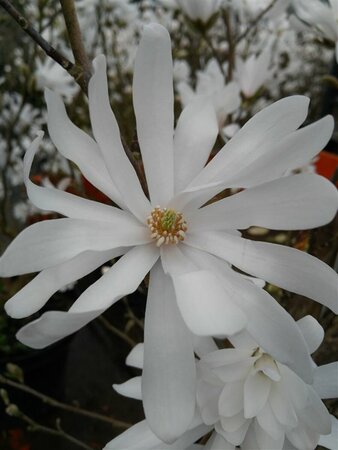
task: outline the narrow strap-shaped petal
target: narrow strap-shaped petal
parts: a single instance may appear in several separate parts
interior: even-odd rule
[[[26,187],[28,196],[34,205],[43,210],[54,211],[71,218],[77,219],[110,221],[115,222],[116,216],[127,217],[127,213],[115,207],[110,206],[94,201],[88,200],[64,191],[50,187],[41,187],[34,184],[29,178],[30,172],[34,157],[43,137],[43,133],[41,131],[38,136],[33,142],[27,151],[24,158],[24,180]]]
[[[75,332],[97,317],[109,307],[121,298],[135,291],[156,260],[157,254],[153,252],[151,246],[137,247],[132,249],[115,263],[110,270],[103,275],[99,280],[88,288],[76,301],[68,312],[50,311],[46,312],[38,319],[21,328],[17,334],[18,340],[29,347],[40,349],[45,347]]]
[[[318,444],[323,447],[330,450],[336,450],[337,446],[338,438],[338,419],[332,415],[331,416],[331,426],[332,424],[331,433],[328,435],[324,435],[320,436],[319,442]]]
[[[204,100],[202,101],[195,101],[189,104],[182,112],[180,116],[176,127],[174,139],[174,160],[175,182],[175,192],[178,192],[185,188],[190,182],[204,167],[218,135],[218,129],[217,120],[213,106]]]
[[[117,217],[115,223],[109,222],[100,222],[92,220],[68,219],[56,219],[39,222],[30,226],[20,233],[8,247],[0,259],[0,275],[5,277],[35,272],[48,268],[66,261],[87,250],[103,251],[120,247],[147,244],[150,240],[148,230],[137,222],[134,218],[127,217]]]
[[[138,343],[131,351],[128,355],[126,359],[126,365],[133,367],[142,369],[143,368],[144,358],[144,344],[142,343]]]
[[[224,259],[245,272],[263,279],[282,288],[313,299],[328,307],[334,312],[338,313],[338,276],[333,269],[318,259],[306,253],[296,249],[276,244],[254,241],[249,240],[219,232],[205,232],[194,236],[190,234],[186,236],[185,242],[191,245],[209,252]]]
[[[302,96],[291,96],[278,101],[265,108],[248,121],[243,127],[220,151],[198,176],[192,181],[191,186],[203,185],[215,181],[219,181],[220,175],[224,181],[238,171],[238,167],[242,167],[248,165],[262,154],[266,153],[268,148],[274,145],[281,139],[298,128],[305,119],[307,114],[309,99]]]
[[[137,133],[146,174],[150,196],[153,205],[166,205],[173,195],[174,189],[173,130],[174,126],[173,99],[173,73],[170,38],[169,34],[165,28],[158,24],[153,23],[145,27],[137,53],[135,64],[133,86],[133,98],[137,127]]]
[[[89,136],[71,122],[67,115],[66,110],[60,95],[46,89],[45,96],[48,112],[48,130],[51,138],[58,150],[63,156],[72,161],[79,167],[83,175],[95,186],[121,207],[125,207],[120,193],[111,179],[99,148],[96,142]]]
[[[297,320],[297,324],[306,342],[308,347],[311,354],[315,352],[318,348],[322,342],[324,338],[324,330],[317,320],[313,317],[309,315]]]
[[[117,187],[125,204],[132,213],[143,222],[149,213],[150,205],[141,187],[135,171],[127,157],[123,147],[117,122],[110,106],[106,70],[106,61],[104,55],[99,55],[93,62],[95,71],[89,83],[89,106],[91,122],[95,138],[99,146],[103,156],[111,178]]]
[[[33,314],[43,307],[53,294],[68,284],[76,281],[94,270],[105,262],[124,253],[125,250],[121,248],[100,252],[89,251],[81,253],[68,261],[46,269],[41,272],[30,282],[5,303],[5,307],[6,313],[13,318],[22,318]]]
[[[227,299],[232,302],[241,309],[248,319],[246,329],[256,342],[262,348],[275,359],[288,365],[304,379],[311,383],[312,381],[312,361],[305,340],[292,316],[286,312],[286,310],[279,305],[272,296],[228,267],[223,261],[205,252],[200,252],[193,248],[189,252],[190,258],[201,268],[211,270],[220,277],[222,278],[223,284],[222,285]],[[245,344],[244,348],[248,348]]]
[[[332,363],[317,367],[314,370],[314,378],[313,387],[322,399],[334,398],[338,398],[338,362],[334,362]]]
[[[141,383],[141,376],[137,376],[137,377],[132,378],[123,383],[119,384],[113,384],[113,387],[117,393],[124,396],[138,400],[142,400]]]
[[[159,261],[151,271],[145,319],[144,354],[144,367],[142,381],[143,404],[147,420],[151,429],[163,442],[172,443],[187,430],[193,418],[195,407],[195,392],[196,374],[192,335],[188,330],[182,318],[176,303],[175,293],[169,276],[165,275]]]
[[[338,192],[334,185],[324,178],[313,174],[300,174],[278,179],[243,191],[207,206],[185,217],[189,224],[189,231],[218,230],[233,229],[245,229],[251,226],[260,226],[271,229],[280,230],[295,230],[313,228],[330,222],[336,214],[338,206]]]

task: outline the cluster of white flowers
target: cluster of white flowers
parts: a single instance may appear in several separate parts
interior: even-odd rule
[[[68,117],[61,95],[69,92],[68,81],[54,83],[53,90],[46,89],[49,134],[59,153],[79,167],[84,177],[113,201],[113,206],[85,199],[48,184],[44,187],[33,183],[30,177],[32,163],[44,137],[41,130],[24,157],[24,181],[30,201],[38,208],[58,213],[65,217],[36,223],[20,233],[0,257],[0,276],[7,277],[36,272],[40,273],[5,304],[6,313],[13,318],[24,318],[40,310],[54,293],[113,259],[120,257],[99,279],[80,295],[67,312],[47,311],[16,334],[21,342],[33,348],[41,349],[77,331],[126,295],[135,291],[149,271],[150,277],[145,318],[144,343],[134,348],[127,359],[127,364],[143,369],[142,375],[114,388],[122,394],[142,400],[146,419],[107,444],[106,450],[197,449],[218,450],[275,450],[314,450],[319,443],[333,450],[338,425],[321,400],[338,396],[337,363],[317,367],[311,356],[323,340],[323,329],[313,317],[307,316],[297,322],[263,287],[264,281],[314,300],[338,313],[338,275],[329,266],[307,253],[278,244],[255,241],[242,237],[241,230],[256,226],[277,230],[303,230],[321,226],[333,220],[338,208],[337,190],[331,182],[314,173],[293,174],[294,170],[307,164],[329,142],[334,126],[332,117],[328,116],[299,129],[308,116],[309,98],[298,95],[284,98],[262,109],[242,126],[214,157],[209,158],[221,129],[241,116],[236,113],[242,101],[250,102],[273,73],[273,40],[249,55],[237,55],[232,79],[224,79],[230,65],[220,65],[216,57],[197,71],[194,89],[190,85],[187,70],[176,87],[184,107],[174,127],[174,83],[171,41],[168,31],[158,22],[145,26],[136,54],[133,78],[133,100],[138,138],[149,194],[148,198],[124,149],[118,125],[109,101],[106,58],[101,54],[93,60],[94,72],[89,82],[88,103],[93,137],[78,128]],[[217,14],[223,2],[178,0],[162,3],[161,12],[172,15],[179,6],[190,21],[207,28]],[[114,1],[111,9],[132,21],[135,6],[125,9],[122,1]],[[285,20],[285,6],[277,2],[270,20]],[[234,348],[217,349],[214,338],[228,338]],[[207,203],[226,189],[232,190],[233,195]],[[81,7],[99,8],[97,1],[83,1]],[[148,4],[148,17],[156,16],[154,5]],[[195,442],[209,434],[206,445]],[[40,65],[41,77],[47,67]],[[139,20],[132,33],[142,26]],[[129,71],[129,53],[125,59]],[[243,0],[237,7],[246,8]]]

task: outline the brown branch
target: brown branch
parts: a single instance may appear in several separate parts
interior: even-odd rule
[[[69,412],[81,415],[97,420],[108,423],[114,427],[126,429],[132,425],[129,423],[123,422],[111,417],[105,416],[95,412],[89,411],[79,407],[63,403],[55,399],[45,395],[37,391],[26,385],[16,382],[5,377],[0,374],[0,383],[12,387],[35,397],[39,399],[46,404]]]
[[[228,61],[227,74],[226,81],[229,82],[233,79],[233,74],[235,63],[235,57],[236,43],[234,40],[233,32],[232,27],[231,20],[230,16],[228,12],[224,10],[222,15],[224,23],[226,27],[226,34],[228,45]]]
[[[257,26],[260,21],[273,7],[277,1],[278,0],[272,0],[272,2],[258,14],[256,18],[250,23],[246,30],[235,39],[235,44],[237,44],[243,39]]]
[[[126,342],[129,346],[133,348],[137,343],[125,333],[110,323],[105,317],[101,316],[100,316],[98,320],[100,321],[105,328]]]
[[[6,11],[18,24],[39,46],[49,56],[69,73],[75,80],[80,86],[82,90],[86,91],[86,87],[83,81],[82,68],[68,60],[65,56],[48,43],[38,32],[26,18],[13,6],[9,0],[0,0],[0,4]]]
[[[70,43],[76,64],[82,68],[82,80],[87,92],[88,88],[88,83],[91,76],[91,64],[88,57],[83,44],[83,40],[74,2],[74,0],[60,0],[60,2],[65,22]]]

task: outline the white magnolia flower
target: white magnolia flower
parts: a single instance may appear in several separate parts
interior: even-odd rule
[[[256,343],[245,332],[231,338],[236,348],[219,350],[211,339],[199,339],[195,341],[195,351],[201,359],[197,360],[197,403],[199,408],[187,432],[171,447],[164,445],[151,431],[146,421],[140,422],[108,443],[104,450],[161,449],[189,449],[199,438],[216,428],[212,437],[202,449],[224,450],[235,450],[237,445],[243,450],[314,450],[320,438],[320,444],[332,450],[336,449],[337,418],[330,416],[321,399],[338,398],[338,363],[333,363],[318,367],[313,364],[312,370],[314,375],[313,385],[307,384],[285,365],[275,360],[258,347]],[[312,316],[307,316],[297,322],[303,336],[307,343],[309,352],[313,353],[322,341],[325,332]],[[138,400],[142,400],[141,379],[140,375],[114,387],[118,393]],[[144,348],[142,344],[138,344],[127,357],[126,364],[142,369]]]
[[[217,62],[212,58],[208,63],[205,70],[197,72],[197,79],[196,88],[195,92],[186,81],[179,82],[177,85],[177,89],[182,103],[184,107],[193,102],[199,101],[202,105],[207,102],[211,102],[217,116],[219,127],[221,128],[224,124],[226,117],[238,109],[241,103],[240,92],[239,85],[235,82],[231,82],[225,85],[225,80]]]
[[[6,303],[6,312],[17,319],[37,312],[58,289],[84,276],[111,259],[121,256],[117,263],[78,298],[67,312],[49,311],[20,330],[17,336],[20,341],[34,348],[42,348],[76,331],[98,316],[122,297],[134,291],[150,270],[150,281],[145,320],[145,357],[143,392],[145,414],[152,429],[163,441],[171,442],[183,433],[192,421],[195,405],[195,367],[191,332],[200,335],[231,335],[246,327],[260,346],[275,358],[291,367],[305,379],[309,378],[311,363],[304,341],[295,322],[269,294],[232,269],[231,265],[277,285],[314,299],[337,311],[337,275],[330,267],[308,254],[283,246],[242,239],[236,228],[243,229],[253,225],[285,230],[310,228],[329,222],[337,211],[337,191],[331,183],[316,175],[303,174],[280,179],[287,168],[297,167],[317,153],[329,140],[333,126],[332,117],[326,117],[307,127],[297,130],[307,116],[308,98],[296,96],[284,99],[263,110],[247,123],[204,168],[219,131],[212,105],[191,104],[182,111],[174,134],[172,60],[169,34],[161,25],[152,24],[146,28],[137,53],[134,75],[133,95],[138,137],[150,195],[150,201],[145,195],[122,145],[117,123],[109,103],[105,58],[100,55],[94,62],[95,72],[89,83],[89,111],[95,140],[71,123],[58,94],[47,91],[48,121],[49,134],[60,153],[77,164],[86,178],[120,207],[97,203],[56,189],[36,186],[29,178],[32,161],[42,138],[41,133],[25,155],[24,176],[29,199],[39,208],[57,212],[66,217],[34,224],[22,232],[9,246],[0,259],[0,276],[11,276],[40,271],[32,281]],[[248,189],[207,207],[199,208],[226,187]]]
[[[270,44],[257,56],[253,54],[245,60],[239,57],[238,57],[236,61],[235,78],[239,85],[243,94],[249,98],[255,95],[260,88],[268,81],[271,79],[274,70],[270,68],[272,51]]]
[[[212,16],[217,13],[220,8],[221,4],[221,0],[176,0],[178,5],[189,18],[190,20],[195,21],[200,21],[206,24]]]
[[[338,0],[328,0],[327,2],[323,2],[320,0],[293,0],[292,3],[297,17],[305,27],[308,27],[317,32],[320,36],[330,40],[336,44],[336,58],[338,62]]]

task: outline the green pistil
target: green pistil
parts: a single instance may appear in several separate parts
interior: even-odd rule
[[[177,217],[177,215],[175,211],[171,209],[169,209],[165,211],[161,219],[161,223],[162,229],[167,230],[165,231],[170,231],[175,224]]]

